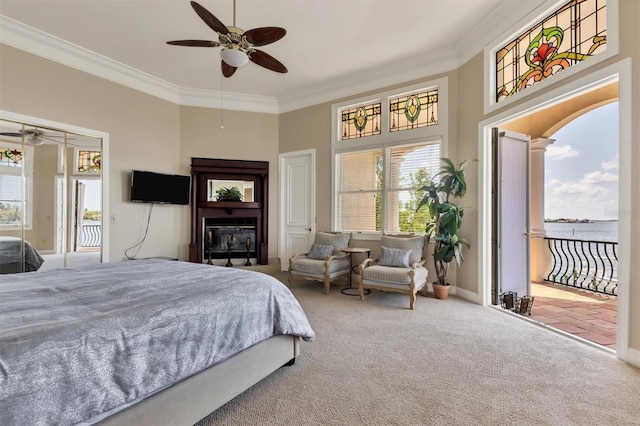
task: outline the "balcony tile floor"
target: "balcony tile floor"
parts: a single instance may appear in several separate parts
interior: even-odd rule
[[[532,319],[614,350],[616,342],[617,298],[615,297],[548,283],[531,283],[531,293],[535,297],[531,312]]]

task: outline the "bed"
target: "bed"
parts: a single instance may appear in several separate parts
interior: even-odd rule
[[[38,270],[44,261],[44,260],[34,247],[28,241],[24,240],[24,271],[23,268],[23,246],[21,238],[5,236],[0,236],[0,274],[8,274],[24,272],[29,272]]]
[[[0,424],[101,424],[110,425],[193,424],[269,374],[285,364],[291,364],[299,352],[299,340],[313,341],[314,334],[300,305],[284,284],[265,274],[240,269],[162,260],[152,259],[104,264],[82,269],[70,268],[0,277]]]

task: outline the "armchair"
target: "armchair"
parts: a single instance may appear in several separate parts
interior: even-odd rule
[[[364,289],[372,289],[410,294],[410,309],[414,310],[416,295],[426,284],[428,272],[424,266],[426,259],[427,236],[416,236],[407,234],[405,235],[383,235],[381,239],[381,257],[374,259],[366,259],[360,264],[359,285],[360,298],[364,301]]]
[[[351,268],[348,255],[341,251],[342,248],[351,247],[352,237],[351,233],[333,232],[318,232],[310,252],[296,254],[290,258],[289,265],[289,287],[294,276],[302,277],[306,279],[319,281],[324,283],[325,294],[329,294],[331,281],[338,277],[351,273]]]

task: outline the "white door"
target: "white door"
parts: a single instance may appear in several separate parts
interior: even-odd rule
[[[314,241],[315,228],[315,149],[283,154],[279,156],[280,202],[280,256],[282,272],[288,270],[290,257],[297,253],[307,252]]]
[[[493,252],[494,266],[492,295],[494,304],[500,303],[499,295],[508,291],[517,292],[518,297],[530,295],[529,246],[529,176],[530,136],[493,129],[493,149],[494,163],[493,196],[494,220],[493,233],[494,237]]]
[[[74,228],[75,238],[74,251],[78,250],[82,247],[83,227],[84,202],[85,192],[85,185],[81,180],[76,180],[75,183],[74,218]]]

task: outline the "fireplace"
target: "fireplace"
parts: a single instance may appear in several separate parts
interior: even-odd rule
[[[204,228],[205,232],[204,239],[204,255],[206,259],[247,258],[245,257],[255,258],[256,254],[255,250],[256,244],[256,218],[204,218]]]
[[[199,263],[208,263],[209,259],[247,258],[246,245],[249,241],[249,256],[259,264],[268,264],[268,179],[269,163],[260,161],[228,160],[220,159],[192,158],[191,169],[192,180],[191,197],[191,241],[189,247],[189,261]],[[243,195],[243,201],[216,201],[216,187],[241,186],[240,191]],[[245,262],[231,262],[239,265]]]

